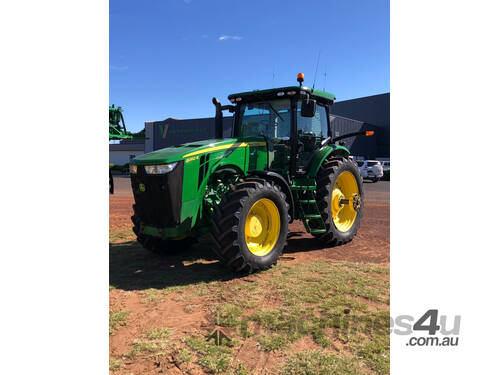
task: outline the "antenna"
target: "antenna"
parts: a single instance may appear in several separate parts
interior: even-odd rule
[[[315,88],[315,84],[317,71],[319,65],[321,50],[320,50],[318,54],[318,57],[316,67],[314,78],[313,87],[312,86],[313,90]]]
[[[327,74],[327,68],[325,64],[324,80],[324,86],[323,91],[326,91]]]
[[[275,73],[274,66],[273,64],[273,69],[272,76],[273,78],[272,85],[273,89],[275,86],[274,81],[275,83]]]

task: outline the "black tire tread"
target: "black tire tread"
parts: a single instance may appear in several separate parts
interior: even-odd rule
[[[286,196],[278,185],[270,181],[260,178],[251,177],[245,179],[241,182],[234,185],[234,189],[225,195],[215,213],[212,222],[213,231],[210,235],[214,244],[213,250],[223,263],[237,273],[242,273],[247,274],[269,268],[277,262],[267,265],[256,265],[246,259],[237,241],[238,235],[238,226],[240,219],[240,213],[245,204],[251,196],[264,189],[273,189],[279,194],[285,203],[287,212],[290,206],[286,200]],[[280,248],[278,257],[281,256],[283,248]],[[286,228],[286,235],[288,235],[288,225]]]
[[[326,233],[312,235],[333,246],[337,246],[345,244],[351,241],[356,234],[363,215],[364,200],[364,196],[362,183],[362,179],[358,168],[352,168],[351,172],[357,174],[357,181],[361,181],[359,188],[362,202],[361,207],[357,215],[358,217],[355,224],[355,228],[351,231],[352,235],[347,238],[344,236],[340,236],[333,222],[330,218],[330,195],[331,189],[339,170],[347,163],[355,163],[347,158],[343,157],[333,156],[326,159],[321,166],[316,178],[317,189],[316,192],[316,199],[319,210],[326,228]]]

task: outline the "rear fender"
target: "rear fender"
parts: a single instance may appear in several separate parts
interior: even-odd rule
[[[309,169],[308,173],[308,177],[315,178],[322,164],[327,157],[332,156],[343,156],[347,157],[351,154],[348,149],[342,146],[336,145],[330,146],[328,145],[318,150],[311,163]]]

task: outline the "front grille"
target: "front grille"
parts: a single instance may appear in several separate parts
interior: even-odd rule
[[[144,166],[138,166],[137,174],[131,174],[131,183],[136,205],[135,209],[135,213],[145,225],[156,227],[172,227],[180,224],[182,198],[183,174],[183,167],[184,163],[180,161],[173,171],[169,173],[161,175],[149,175],[145,173]]]

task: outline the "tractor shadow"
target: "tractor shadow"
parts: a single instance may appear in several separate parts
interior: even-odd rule
[[[287,254],[291,254],[301,252],[305,252],[309,251],[325,249],[329,247],[328,245],[316,238],[309,236],[307,232],[290,231],[287,240],[287,245],[282,253]]]
[[[176,286],[186,286],[205,282],[230,280],[239,277],[223,266],[218,260],[207,245],[203,243],[198,244],[188,251],[178,254],[164,256],[155,254],[148,251],[135,241],[114,244],[109,244],[109,284],[117,289],[128,290],[143,290],[152,288],[159,289]]]
[[[147,251],[136,241],[109,244],[109,284],[118,289],[130,291],[134,290],[159,289],[177,286],[185,286],[216,281],[228,281],[245,276],[233,272],[221,264],[210,248],[211,244],[207,240],[200,239],[200,242],[187,251],[178,254],[168,255],[160,255]],[[316,250],[325,248],[325,244],[314,238],[303,236],[308,233],[302,232],[290,232],[287,240],[288,244],[285,248],[281,260],[293,260],[293,257],[287,257],[287,254]]]

